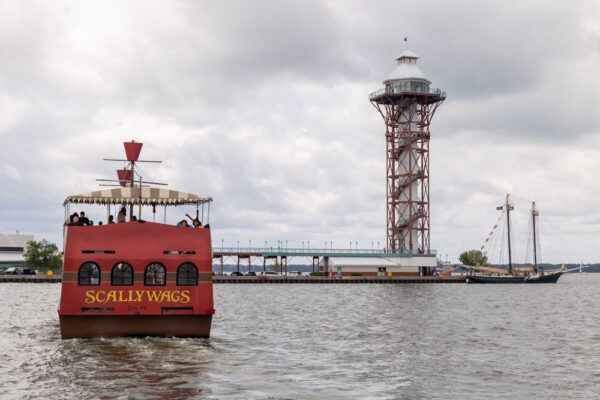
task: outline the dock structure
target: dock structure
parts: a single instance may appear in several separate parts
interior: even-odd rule
[[[58,283],[62,282],[62,274],[47,276],[49,275],[20,275],[4,274],[0,274],[0,282],[4,282],[39,283]]]
[[[434,251],[416,254],[412,251],[402,252],[393,252],[369,249],[322,249],[270,247],[263,248],[213,247],[213,260],[217,260],[220,264],[220,274],[223,275],[223,267],[226,259],[230,259],[236,263],[238,272],[240,272],[240,264],[247,262],[248,272],[253,271],[253,265],[262,266],[262,272],[267,271],[267,262],[274,261],[275,271],[283,275],[287,275],[290,259],[298,259],[312,262],[312,272],[322,272],[325,276],[334,277],[350,276],[358,274],[362,276],[422,276],[424,270],[437,266],[437,259]]]
[[[322,249],[270,247],[260,248],[222,247],[218,248],[212,247],[213,266],[215,261],[220,264],[220,272],[213,277],[214,283],[325,283],[335,281],[335,283],[427,283],[465,281],[461,278],[451,279],[425,275],[424,271],[437,265],[437,259],[434,251],[424,254],[403,253],[369,249]],[[61,282],[61,276],[57,274],[53,276],[41,275],[0,275],[0,282]],[[303,263],[307,261],[312,262],[312,272],[320,272],[322,276],[288,276],[288,265],[291,260]],[[259,276],[246,276],[240,277],[224,276],[223,266],[226,260],[232,260],[237,266],[237,271],[247,263],[247,272],[258,272]],[[259,275],[268,270],[274,270],[279,275],[271,276]]]
[[[424,276],[394,276],[390,277],[376,276],[362,276],[358,277],[354,276],[333,277],[321,276],[265,276],[261,275],[255,276],[231,276],[217,275],[212,277],[212,282],[218,284],[224,283],[225,284],[356,284],[360,283],[381,284],[424,283],[464,283],[466,276],[460,276],[440,277]],[[0,282],[27,283],[60,283],[62,280],[62,275],[58,274],[53,276],[37,275],[0,275]]]
[[[443,283],[465,283],[465,276],[436,277],[432,276],[394,276],[390,277],[374,276],[363,276],[357,277],[353,276],[335,277],[332,278],[323,276],[260,276],[245,276],[241,277],[235,276],[213,276],[213,283],[248,284],[399,284],[424,283],[428,284]]]

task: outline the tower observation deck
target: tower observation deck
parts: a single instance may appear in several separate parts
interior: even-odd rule
[[[386,163],[387,183],[386,187],[387,199],[387,241],[388,251],[418,254],[430,254],[430,198],[429,175],[429,143],[430,135],[429,126],[436,109],[446,99],[446,93],[438,89],[430,89],[431,82],[417,65],[418,55],[406,48],[397,58],[397,67],[383,83],[384,88],[370,94],[370,101],[382,116],[386,127]]]

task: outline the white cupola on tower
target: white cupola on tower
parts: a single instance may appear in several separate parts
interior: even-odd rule
[[[383,81],[387,93],[415,92],[418,93],[428,93],[431,82],[425,75],[417,65],[417,60],[419,56],[410,50],[406,49],[396,58],[398,64],[396,68],[387,79]]]

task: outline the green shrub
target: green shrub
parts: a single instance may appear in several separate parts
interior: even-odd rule
[[[362,273],[360,273],[354,272],[356,273],[352,273],[351,276],[362,276]]]
[[[322,272],[312,272],[308,275],[313,276],[324,276],[324,273]]]

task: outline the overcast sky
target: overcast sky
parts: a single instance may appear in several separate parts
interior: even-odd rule
[[[445,258],[455,261],[461,251],[480,247],[497,218],[496,209],[508,192],[515,196],[517,216],[523,217],[521,239],[526,239],[528,201],[535,200],[540,208],[543,239],[543,262],[600,262],[600,74],[600,3],[581,1],[233,1],[0,1],[0,228],[8,234],[18,230],[61,243],[64,197],[98,189],[96,178],[114,178],[118,164],[101,161],[105,157],[123,157],[122,141],[143,141],[142,159],[163,159],[162,165],[142,165],[143,178],[169,182],[169,188],[213,197],[211,221],[214,244],[265,246],[288,240],[288,247],[323,247],[326,242],[336,248],[385,246],[385,125],[367,98],[395,68],[395,58],[403,49],[406,36],[409,48],[421,56],[418,64],[435,86],[448,92],[431,125],[431,245]],[[105,209],[88,209],[91,219],[105,219]],[[169,220],[184,217],[171,210]]]

